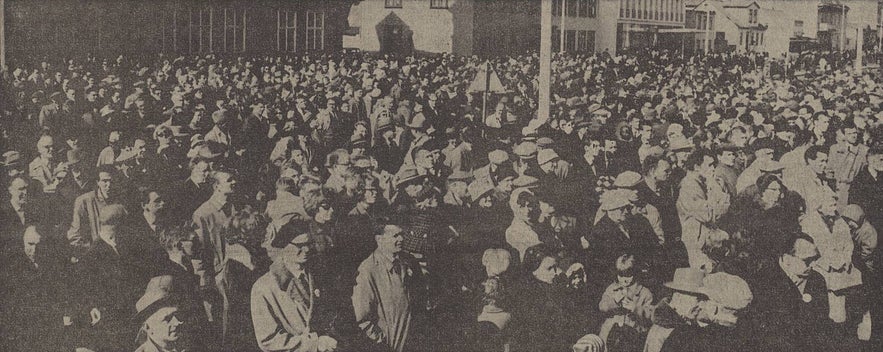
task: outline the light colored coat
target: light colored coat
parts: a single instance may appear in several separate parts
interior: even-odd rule
[[[861,272],[852,266],[852,258],[854,246],[849,227],[842,218],[837,217],[830,231],[819,212],[811,211],[801,219],[801,227],[804,233],[812,237],[820,255],[820,259],[815,262],[814,269],[825,278],[829,290],[835,291],[860,285],[862,283]]]
[[[251,313],[255,334],[259,348],[263,351],[268,352],[272,351],[313,352],[318,351],[318,335],[310,329],[311,319],[315,302],[320,294],[315,288],[312,275],[307,273],[308,287],[303,290],[298,289],[293,276],[280,261],[276,261],[271,267],[269,272],[257,280],[252,288],[251,295]]]
[[[689,172],[681,182],[679,194],[676,206],[682,228],[682,241],[687,249],[689,262],[691,267],[698,268],[707,261],[707,256],[701,253],[701,249],[705,242],[713,224],[724,214],[728,211],[730,204],[730,198],[719,180],[709,180],[703,189],[698,173]]]

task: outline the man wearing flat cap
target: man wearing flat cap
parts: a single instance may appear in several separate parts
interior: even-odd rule
[[[282,227],[277,234],[271,245],[282,250],[270,267],[270,271],[257,280],[252,288],[251,297],[251,314],[258,346],[263,351],[321,352],[334,351],[338,348],[338,340],[328,335],[330,328],[327,311],[329,307],[328,295],[324,291],[319,279],[312,270],[311,259],[313,245],[306,222],[294,221]]]

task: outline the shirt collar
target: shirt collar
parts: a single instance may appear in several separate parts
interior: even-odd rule
[[[376,262],[382,266],[386,270],[389,272],[394,272],[394,264],[397,259],[397,255],[390,256],[384,253],[379,250],[375,250],[375,258]]]
[[[289,283],[294,279],[294,275],[287,269],[281,259],[276,261],[271,264],[269,271],[275,280],[281,290],[287,290]]]

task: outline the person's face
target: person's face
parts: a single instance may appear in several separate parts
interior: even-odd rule
[[[722,165],[731,166],[731,167],[735,165],[736,156],[734,152],[733,151],[725,150],[727,151],[722,151],[719,155],[719,160]]]
[[[512,191],[514,186],[513,185],[514,178],[510,177],[506,177],[500,181],[497,187],[500,191],[507,193],[513,192]]]
[[[549,284],[553,284],[555,279],[561,272],[561,271],[558,267],[557,259],[553,257],[545,257],[541,262],[538,268],[532,273],[535,278],[540,281]]]
[[[640,131],[640,139],[643,144],[648,144],[652,135],[652,127],[647,125],[642,125]]]
[[[193,257],[198,249],[197,239],[198,240],[196,233],[190,232],[186,238],[181,241],[181,249],[184,254],[189,257]]]
[[[456,181],[449,183],[448,188],[453,194],[459,198],[464,198],[467,194],[468,190],[468,186],[466,182],[460,181]]]
[[[843,134],[847,143],[854,145],[858,143],[858,136],[859,134],[857,129],[855,128],[847,128],[843,130]]]
[[[220,175],[216,181],[215,187],[215,191],[221,194],[225,195],[229,195],[233,193],[235,189],[236,183],[237,183],[235,179],[232,175],[224,173]]]
[[[808,160],[808,164],[813,171],[818,175],[824,174],[826,168],[828,163],[828,155],[825,153],[818,153],[815,160],[812,159]]]
[[[10,185],[8,188],[11,200],[20,204],[26,204],[28,201],[28,184],[24,180],[20,178],[16,178]]]
[[[697,316],[697,320],[704,323],[713,324],[726,327],[731,327],[735,326],[738,320],[735,310],[726,307],[716,302],[709,300],[704,300],[699,303],[699,313]]]
[[[378,236],[375,236],[378,246],[383,252],[394,254],[402,251],[402,246],[404,231],[401,227],[394,225],[386,225],[383,230],[382,234]]]
[[[703,160],[702,164],[697,167],[697,172],[708,180],[713,179],[715,172],[715,161],[713,157],[705,156]]]
[[[820,115],[816,120],[815,126],[815,130],[818,132],[823,132],[828,130],[829,126],[829,117],[822,115]]]
[[[333,217],[334,210],[333,207],[327,204],[322,204],[318,209],[316,216],[316,220],[321,223],[329,222]]]
[[[601,145],[599,141],[594,141],[594,140],[589,142],[589,145],[585,147],[585,157],[588,159],[593,159],[599,155],[601,151]]]
[[[615,223],[622,223],[630,212],[630,210],[628,206],[609,210],[607,212],[607,217]]]
[[[415,154],[414,162],[417,167],[424,169],[431,169],[434,165],[434,160],[433,156],[431,152],[426,150],[418,150]]]
[[[813,270],[813,263],[821,257],[815,245],[803,239],[798,239],[795,244],[794,254],[787,253],[782,256],[782,265],[784,270],[790,274],[802,278],[807,277]]]
[[[294,162],[299,165],[304,165],[306,161],[305,158],[304,154],[301,150],[297,149],[291,151],[291,157]]]
[[[883,172],[883,154],[874,154],[868,156],[869,169],[871,169],[878,172]]]
[[[118,92],[114,92],[111,97],[111,101],[114,103],[119,103],[121,100],[121,94],[117,91]]]
[[[540,214],[538,218],[538,223],[544,223],[552,218],[556,214],[556,209],[550,204],[546,202],[541,201],[539,204]]]
[[[740,148],[744,148],[747,144],[748,140],[748,134],[739,130],[735,130],[732,134],[730,140],[730,142]]]
[[[678,292],[673,293],[670,305],[680,316],[690,321],[695,321],[699,314],[700,310],[699,301],[698,297]]]
[[[763,191],[761,196],[761,200],[766,204],[771,206],[778,203],[782,196],[782,185],[777,181],[770,183]]]
[[[661,182],[667,181],[671,174],[672,168],[671,163],[668,161],[663,159],[658,162],[657,166],[654,170],[652,174],[653,178],[657,181],[663,181]]]
[[[204,184],[207,180],[210,174],[210,168],[208,163],[204,161],[199,161],[193,168],[191,172],[191,177],[194,183],[199,184]]]
[[[377,190],[372,188],[373,189],[366,189],[364,193],[364,199],[365,203],[370,204],[375,204],[377,200]]]
[[[824,215],[829,216],[833,216],[837,215],[837,203],[835,197],[827,197],[820,205],[819,212]]]
[[[282,254],[287,267],[291,268],[296,267],[301,267],[309,261],[313,250],[313,245],[310,241],[302,242],[296,242],[292,241],[283,248]]]
[[[608,153],[615,153],[617,150],[617,142],[613,140],[606,140],[605,143],[604,150]]]
[[[143,140],[139,139],[136,139],[134,143],[133,147],[136,157],[140,159],[144,158],[146,150],[146,144]]]
[[[100,192],[105,195],[111,195],[111,190],[113,186],[113,177],[110,173],[104,172],[100,172],[98,176],[97,185]]]
[[[32,261],[36,258],[36,254],[37,248],[41,241],[41,234],[32,228],[29,228],[25,233],[23,237],[24,252],[28,258]]]
[[[571,134],[573,131],[573,123],[574,122],[565,120],[566,121],[561,121],[559,125],[561,130],[567,134]]]
[[[163,307],[149,317],[145,322],[147,334],[150,340],[162,345],[176,342],[182,337],[179,328],[185,323],[178,318],[179,310],[175,307]]]
[[[334,166],[334,171],[339,175],[343,174],[347,170],[348,170],[351,165],[350,159],[349,155],[341,154],[341,155]]]
[[[53,138],[49,137],[44,137],[46,138],[41,138],[38,144],[38,152],[41,157],[48,159],[52,159],[54,155],[55,148],[54,146],[54,142]]]
[[[150,192],[147,203],[143,205],[143,210],[149,213],[156,214],[160,213],[165,207],[165,202],[162,196],[156,192]]]
[[[484,196],[479,199],[478,202],[479,207],[484,208],[490,208],[494,205],[490,196]]]

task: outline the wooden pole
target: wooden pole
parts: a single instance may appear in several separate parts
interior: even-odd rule
[[[550,100],[551,78],[551,40],[552,8],[552,0],[541,0],[541,17],[540,50],[539,91],[537,116],[539,120],[545,122],[550,118]]]
[[[565,52],[565,28],[566,6],[566,0],[561,0],[561,7],[560,32],[560,43],[559,52]]]
[[[5,0],[0,0],[0,70],[6,67],[6,41],[5,34],[6,36],[5,27]]]

